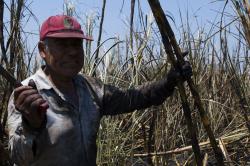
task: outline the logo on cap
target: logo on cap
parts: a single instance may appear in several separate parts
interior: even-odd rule
[[[73,24],[73,20],[71,18],[67,17],[65,18],[64,19],[64,27],[68,29],[70,29],[74,28]]]

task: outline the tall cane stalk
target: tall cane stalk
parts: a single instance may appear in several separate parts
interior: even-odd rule
[[[181,64],[185,62],[181,52],[180,48],[177,43],[175,36],[167,19],[164,13],[158,0],[148,0],[150,6],[153,13],[161,34],[166,53],[167,53],[172,64],[176,69],[180,69]],[[192,94],[194,99],[195,105],[197,106],[202,122],[207,133],[212,147],[214,151],[216,160],[217,160],[217,164],[223,166],[224,164],[223,160],[223,156],[221,150],[218,146],[215,138],[210,126],[210,122],[203,107],[198,91],[197,91],[193,82],[191,78],[188,78],[187,81]],[[191,112],[189,106],[184,86],[179,80],[177,84],[179,91],[181,97],[182,105],[188,128],[192,141],[192,146],[196,159],[197,165],[202,165],[202,159],[198,142],[196,135],[195,130],[193,130],[193,125],[191,116]],[[175,59],[174,53],[177,57]]]

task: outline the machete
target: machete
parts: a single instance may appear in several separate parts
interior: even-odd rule
[[[22,86],[21,82],[17,81],[15,77],[12,75],[0,64],[0,75],[1,75],[14,87],[18,87]],[[39,106],[38,110],[41,111],[47,111],[47,108],[49,107]],[[31,86],[35,89],[36,89],[35,83],[34,85]]]
[[[0,75],[1,75],[14,87],[18,87],[22,85],[20,81],[19,83],[14,77],[15,76],[13,76],[6,70],[1,66],[3,65],[0,65]]]

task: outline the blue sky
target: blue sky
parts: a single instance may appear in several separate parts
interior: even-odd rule
[[[210,26],[215,19],[218,12],[222,10],[225,2],[223,1],[199,0],[161,0],[161,4],[166,13],[174,18],[176,22],[177,28],[180,23],[179,18],[179,8],[184,16],[188,10],[190,17],[189,19],[191,24],[197,25],[197,20],[201,27],[205,25]],[[130,0],[124,0],[123,9],[122,4],[123,0],[107,0],[105,16],[104,25],[104,34],[103,38],[112,37],[118,35],[122,35],[128,31],[128,28],[125,23],[129,21],[130,7]],[[25,31],[32,32],[38,34],[39,30],[39,26],[45,19],[52,15],[61,14],[63,13],[63,4],[64,0],[35,0],[31,1],[29,7],[37,18],[38,20],[38,24],[32,18],[24,28]],[[92,13],[101,13],[102,4],[102,0],[74,0],[74,5],[75,3],[77,13],[81,15]],[[141,5],[144,13],[148,14],[150,10],[148,4],[146,0],[141,0]],[[93,38],[96,40],[97,38],[97,34],[94,34]],[[227,10],[230,10],[230,7],[227,7]],[[99,24],[97,21],[97,27]],[[219,17],[216,18],[219,19]]]
[[[180,18],[179,11],[181,11],[183,17],[186,19],[187,11],[189,15],[188,19],[193,32],[196,32],[197,25],[207,28],[205,31],[207,32],[213,23],[220,22],[220,13],[225,3],[225,0],[160,0],[162,7],[167,15],[170,15],[175,21],[175,26],[171,26],[175,32],[180,26]],[[39,39],[39,27],[45,19],[52,15],[63,14],[63,4],[65,0],[34,0],[32,1],[27,1],[26,4],[31,11],[35,15],[36,19],[32,17],[30,18],[26,10],[23,20],[23,31],[30,33],[25,33],[24,40],[27,40],[27,50],[33,50],[37,43]],[[115,37],[119,36],[120,40],[124,40],[125,34],[129,34],[129,27],[128,27],[130,12],[130,0],[107,0],[104,20],[102,42],[106,39],[111,37]],[[74,3],[76,12],[83,20],[84,23],[85,16],[91,13],[95,13],[100,16],[103,2],[102,0],[67,0]],[[150,9],[147,0],[139,0],[144,14],[150,14]],[[93,36],[93,46],[96,46],[96,42],[98,37],[98,32],[99,20],[97,20],[95,30]],[[225,10],[229,13],[233,13],[231,8],[229,4]],[[9,13],[5,12],[5,21],[8,22],[8,14]],[[228,20],[234,19],[231,16],[227,16]],[[136,6],[136,11],[138,11],[137,8],[137,3]],[[135,21],[137,16],[139,15],[135,15]],[[212,30],[217,32],[217,29]],[[8,3],[8,0],[4,1]],[[177,37],[178,39],[178,35],[176,32]]]
[[[204,32],[208,33],[213,24],[219,25],[221,12],[225,4],[225,0],[160,0],[162,7],[166,14],[171,16],[175,20],[175,25],[170,21],[172,24],[172,28],[175,32],[177,40],[179,39],[179,29],[181,25],[180,18],[180,11],[184,20],[185,18],[186,20],[188,12],[188,21],[190,25],[192,34],[196,35],[198,30],[204,28]],[[29,17],[28,9],[24,12],[22,26],[24,32],[22,36],[25,41],[27,53],[28,55],[32,50],[32,55],[37,55],[38,53],[37,44],[39,40],[39,28],[43,21],[44,21],[50,16],[59,14],[63,14],[63,4],[65,0],[35,0],[31,1],[26,1],[27,8],[36,16],[34,17]],[[124,40],[129,31],[130,1],[132,0],[107,0],[103,30],[102,41],[112,37],[119,37],[120,40]],[[79,21],[84,23],[85,16],[94,13],[100,16],[103,0],[68,0],[74,3],[77,13],[83,21]],[[226,11],[226,19],[225,24],[233,20],[234,13],[231,6],[227,4]],[[144,15],[150,13],[150,9],[147,0],[140,0],[142,10]],[[97,20],[95,30],[93,36],[92,36],[94,40],[92,46],[92,50],[95,50],[98,36],[98,32],[99,20]],[[7,24],[9,20],[9,14],[7,9],[5,9],[4,17]],[[112,41],[110,41],[103,46],[104,50],[110,46]],[[138,16],[137,13],[135,15],[135,26],[138,25]],[[209,34],[214,34],[214,32],[218,31],[218,27],[212,30]],[[235,42],[230,42],[233,47]],[[9,0],[5,0],[9,4]],[[136,11],[138,11],[137,7],[136,3]],[[138,3],[138,0],[135,1]]]

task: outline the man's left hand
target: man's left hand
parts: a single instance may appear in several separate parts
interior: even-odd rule
[[[183,82],[185,81],[193,75],[191,64],[187,61],[185,61],[181,66],[181,68],[180,69],[176,69],[174,68],[170,69],[169,73],[168,74],[168,79],[172,80],[176,82],[177,82],[178,78],[179,79]]]

